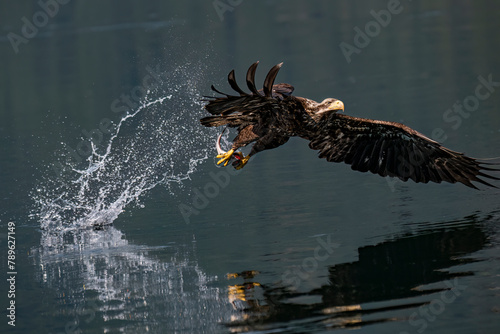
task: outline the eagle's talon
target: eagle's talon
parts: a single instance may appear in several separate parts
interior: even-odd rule
[[[244,157],[242,153],[242,152],[231,150],[230,151],[221,153],[216,156],[216,158],[220,158],[219,162],[218,160],[217,165],[224,163],[223,167],[227,166],[230,161],[234,158],[233,165],[234,166],[238,165],[243,157]]]
[[[236,166],[235,167],[236,170],[239,170],[243,168],[248,162],[250,158],[250,156],[245,156],[247,157],[244,157],[239,160],[239,164]]]
[[[227,165],[229,161],[233,155],[234,151],[234,149],[231,149],[230,151],[223,153],[220,154],[215,157],[220,158],[221,158],[217,163],[217,165],[220,165],[222,163],[224,163],[224,166],[228,166]]]

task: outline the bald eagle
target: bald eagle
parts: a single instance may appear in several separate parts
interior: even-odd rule
[[[212,115],[201,119],[201,124],[208,127],[227,126],[239,130],[228,153],[219,150],[218,163],[227,166],[229,162],[234,160],[233,165],[237,170],[243,168],[252,156],[261,151],[278,147],[286,143],[290,137],[297,136],[308,140],[310,149],[319,150],[319,157],[331,162],[346,162],[354,170],[399,178],[403,181],[411,180],[424,183],[433,182],[439,183],[443,181],[454,183],[459,182],[469,187],[478,188],[471,183],[472,180],[494,188],[494,186],[479,178],[500,179],[484,173],[482,171],[499,171],[484,165],[494,165],[467,156],[444,147],[420,133],[400,123],[360,118],[337,113],[344,110],[344,102],[333,98],[328,98],[319,103],[312,100],[291,95],[295,87],[284,83],[274,85],[275,79],[283,63],[272,67],[265,79],[262,89],[258,90],[255,85],[256,62],[247,70],[246,81],[250,93],[243,91],[236,82],[234,69],[228,74],[228,83],[239,96],[222,93],[212,85],[210,89],[223,96],[215,97],[205,97],[205,109]],[[254,142],[249,154],[245,157],[238,149]]]

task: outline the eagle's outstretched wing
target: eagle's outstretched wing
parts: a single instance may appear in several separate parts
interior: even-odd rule
[[[292,94],[294,87],[288,84],[280,84],[274,85],[275,79],[281,67],[282,63],[276,65],[268,72],[262,89],[258,90],[255,84],[255,73],[258,63],[258,61],[250,66],[247,72],[246,81],[250,93],[243,91],[236,82],[234,70],[231,71],[228,76],[228,81],[232,89],[240,95],[236,96],[224,93],[218,90],[212,85],[210,89],[224,96],[218,97],[206,97],[207,104],[204,108],[214,116],[204,117],[201,121],[202,125],[209,126],[216,126],[227,125],[231,127],[237,127],[249,123],[255,122],[257,118],[265,117],[264,113],[268,112],[273,113],[282,108],[287,108],[281,102]]]
[[[484,166],[489,164],[482,162],[446,148],[416,131],[400,123],[380,121],[358,118],[336,113],[329,113],[320,120],[316,137],[308,144],[312,149],[319,150],[319,157],[332,162],[344,162],[351,165],[351,169],[363,172],[369,171],[378,175],[397,177],[404,181],[411,179],[416,182],[426,183],[430,181],[438,183],[444,181],[452,183],[460,182],[467,186],[478,189],[470,182],[475,181],[490,186],[495,187],[478,177],[482,177],[498,180],[500,179],[486,174],[482,170],[498,171]]]

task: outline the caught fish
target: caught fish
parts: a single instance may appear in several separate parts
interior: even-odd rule
[[[240,152],[234,152],[228,162],[232,163],[232,167],[237,167],[241,162],[242,157],[243,159],[243,154]],[[227,152],[222,149],[221,144],[221,139],[223,135],[227,128],[224,128],[220,135],[218,137],[216,141],[216,147],[218,156],[221,156],[226,154]],[[224,166],[228,164],[226,162],[226,164]]]

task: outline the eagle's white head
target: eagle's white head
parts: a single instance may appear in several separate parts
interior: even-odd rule
[[[333,98],[327,98],[317,105],[317,114],[320,114],[324,112],[331,111],[340,111],[338,110],[344,111],[344,103],[341,101],[337,99]]]

